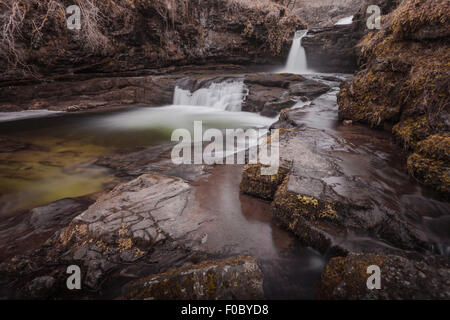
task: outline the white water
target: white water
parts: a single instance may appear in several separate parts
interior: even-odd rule
[[[31,118],[47,117],[53,115],[62,113],[60,112],[62,111],[39,110],[24,110],[26,111],[14,112],[0,112],[0,122],[3,122],[19,120]]]
[[[270,126],[277,119],[264,117],[256,113],[242,112],[232,112],[199,106],[185,105],[173,105],[169,106],[145,108],[138,108],[114,114],[107,114],[99,118],[95,118],[91,122],[87,121],[83,122],[89,127],[95,127],[96,130],[108,131],[120,131],[125,132],[128,130],[149,130],[163,128],[170,132],[176,129],[181,128],[192,129],[194,121],[202,121],[205,128],[215,128],[219,129],[232,128],[261,128]]]
[[[336,25],[343,25],[352,24],[353,16],[354,15],[347,17],[341,19],[334,24]]]
[[[202,88],[192,93],[188,90],[185,90],[178,87],[175,88],[174,97],[174,105],[184,105],[208,107],[220,110],[233,111],[241,111],[242,103],[247,93],[243,81],[226,81],[219,83],[213,83],[207,88]]]
[[[307,66],[306,55],[305,51],[301,43],[303,37],[307,34],[307,30],[300,30],[296,32],[296,33],[291,47],[286,66],[283,70],[283,72],[299,74],[305,73],[309,73]]]

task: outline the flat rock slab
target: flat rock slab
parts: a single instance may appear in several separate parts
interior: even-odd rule
[[[165,245],[172,247],[182,247],[186,249],[195,249],[195,245],[200,243],[202,235],[195,232],[208,217],[192,214],[184,214],[191,188],[185,181],[179,178],[155,174],[145,174],[134,180],[118,186],[105,196],[101,198],[82,214],[76,217],[57,239],[55,245],[64,247],[68,250],[64,253],[64,259],[84,261],[88,268],[88,274],[87,278],[91,286],[95,286],[100,277],[99,269],[105,271],[118,263],[133,262]],[[92,263],[91,257],[96,258],[96,264]]]
[[[112,272],[127,277],[139,277],[177,266],[188,261],[201,245],[203,235],[199,230],[200,226],[208,220],[208,216],[185,211],[192,187],[183,179],[159,174],[145,174],[131,181],[117,186],[110,192],[100,198],[85,211],[73,219],[66,228],[60,230],[39,250],[23,257],[16,257],[2,264],[0,269],[16,279],[23,272],[32,273],[37,264],[40,269],[56,268],[48,265],[79,265],[84,272],[83,285],[95,289],[106,279],[105,275]],[[44,219],[46,215],[35,215],[35,219]]]
[[[184,164],[178,165],[173,162],[171,158],[171,153],[174,146],[173,144],[160,145],[162,146],[149,147],[131,152],[120,153],[112,155],[102,156],[96,162],[96,164],[114,170],[117,176],[130,177],[137,177],[146,173],[150,172],[178,177],[190,181],[196,180],[206,174],[206,169],[211,166],[206,165]]]
[[[255,259],[251,257],[237,257],[214,261],[205,261],[199,264],[173,269],[161,274],[156,274],[129,284],[124,288],[123,299],[155,299],[210,300],[222,300],[241,299],[246,300],[263,299],[263,279],[261,271]]]

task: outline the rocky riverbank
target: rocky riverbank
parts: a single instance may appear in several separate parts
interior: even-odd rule
[[[358,45],[360,71],[342,86],[338,101],[340,106],[339,112],[340,118],[367,123],[372,126],[392,127],[392,132],[402,146],[411,152],[406,164],[409,172],[413,177],[441,192],[444,197],[448,198],[450,185],[449,157],[450,149],[448,134],[449,130],[449,65],[449,24],[448,13],[450,9],[448,2],[435,0],[429,1],[391,1],[390,12],[382,17],[381,30],[370,32]]]
[[[83,24],[81,30],[69,30],[66,26],[65,4],[61,1],[8,1],[0,5],[2,25],[12,21],[0,38],[1,51],[0,58],[1,87],[45,80],[53,81],[71,77],[115,77],[129,74],[146,75],[149,69],[197,64],[210,64],[215,62],[241,64],[283,61],[289,48],[292,36],[297,29],[303,29],[307,26],[285,7],[268,0],[255,2],[242,0],[208,1],[131,1],[120,0],[108,1],[74,2],[80,6]],[[8,96],[1,95],[0,101]]]
[[[280,142],[280,167],[276,175],[261,176],[261,165],[175,165],[171,159],[172,144],[152,140],[147,136],[172,130],[170,126],[145,131],[155,112],[138,123],[137,133],[145,135],[144,143],[124,150],[98,148],[81,157],[83,166],[98,166],[112,175],[101,191],[76,198],[65,198],[0,219],[0,298],[37,299],[232,299],[305,298],[332,299],[450,299],[448,187],[449,176],[448,91],[448,4],[440,0],[376,1],[383,11],[381,31],[365,30],[366,2],[349,25],[313,29],[303,40],[313,70],[351,72],[359,68],[355,75],[311,73],[307,75],[264,72],[249,64],[273,63],[286,56],[293,32],[307,26],[286,7],[271,1],[133,1],[91,2],[115,18],[95,17],[93,28],[73,34],[61,27],[62,16],[56,14],[60,1],[40,2],[14,1],[15,6],[0,5],[2,18],[20,13],[27,17],[22,27],[26,35],[15,43],[0,41],[0,46],[10,48],[0,54],[0,111],[16,111],[45,109],[88,114],[139,105],[154,107],[173,103],[177,88],[187,100],[220,84],[239,84],[230,95],[242,97],[237,111],[224,104],[218,116],[205,119],[217,123],[227,110],[239,117],[262,115],[272,131],[263,143]],[[11,155],[0,162],[10,180],[17,178],[32,180],[33,163],[16,163],[13,156],[27,149],[35,159],[40,145],[13,138],[0,136],[0,153]],[[113,127],[117,132],[108,131],[105,139],[115,139],[129,131],[120,125],[125,119],[131,127],[144,115],[141,108],[135,115],[123,114],[90,122],[90,126]],[[68,265],[81,267],[82,290],[70,291],[66,285]],[[382,290],[367,289],[368,266],[379,266],[382,274]],[[166,117],[186,116],[181,109],[162,107],[156,123]],[[76,157],[76,151],[59,147],[72,140],[50,141],[57,146],[54,152]],[[31,22],[49,12],[53,14],[37,31]],[[66,168],[64,162],[39,159],[39,165]],[[359,123],[391,130],[406,151],[398,147],[389,132],[370,128]],[[68,170],[80,174],[84,169],[75,165]],[[92,47],[92,35],[103,41]],[[96,11],[85,5],[82,14]],[[199,112],[206,113],[204,105],[197,105]]]
[[[425,296],[445,299],[450,292],[439,285],[449,281],[447,250],[434,250],[441,246],[418,217],[429,210],[423,207],[418,209],[406,204],[404,200],[411,191],[398,189],[409,183],[403,174],[390,169],[382,174],[383,168],[392,167],[390,156],[380,151],[386,148],[398,149],[384,132],[371,130],[355,125],[333,127],[333,121],[336,117],[336,82],[327,82],[335,90],[314,100],[306,106],[283,110],[280,115],[280,120],[271,127],[276,128],[280,143],[281,166],[277,174],[272,176],[260,176],[260,165],[248,165],[244,168],[241,189],[245,193],[272,201],[272,213],[281,226],[292,232],[305,244],[314,248],[331,257],[336,256],[343,257],[330,260],[322,276],[317,297],[324,299],[359,299],[368,298],[395,299],[416,298]],[[373,264],[381,266],[382,273],[388,277],[382,291],[374,292],[366,288],[367,268]],[[408,289],[412,275],[423,269],[417,265],[426,257],[428,262],[423,267],[427,271],[420,276],[425,280]],[[390,186],[397,186],[395,196]],[[370,142],[376,149],[366,148]],[[430,213],[437,209],[430,207]]]

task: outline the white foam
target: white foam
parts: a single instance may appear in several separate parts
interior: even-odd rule
[[[39,110],[25,110],[27,111],[13,112],[0,112],[0,122],[14,121],[19,120],[31,118],[35,118],[44,117],[55,114],[62,113],[62,111]]]
[[[336,25],[345,25],[352,24],[353,16],[354,15],[347,17],[341,19],[334,24]]]
[[[298,74],[310,73],[307,67],[306,54],[304,49],[302,46],[302,38],[307,35],[307,30],[300,30],[296,32],[289,54],[286,66],[282,71],[283,72]]]
[[[207,88],[202,88],[192,93],[189,90],[185,90],[178,87],[175,88],[174,97],[174,105],[184,105],[208,107],[220,110],[233,111],[241,111],[242,103],[247,93],[243,81],[226,81],[219,83],[213,83]]]

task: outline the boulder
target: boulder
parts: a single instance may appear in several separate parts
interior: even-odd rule
[[[450,262],[448,258],[432,256],[410,259],[405,257],[393,255],[359,254],[351,254],[346,257],[337,257],[330,260],[323,273],[318,288],[317,299],[332,299],[381,300],[406,299],[410,300],[435,299],[450,299]],[[367,280],[371,274],[367,272],[368,266],[378,266],[380,270],[380,289],[368,289]]]
[[[283,109],[289,108],[295,105],[300,100],[312,99],[328,91],[330,87],[324,83],[306,78],[300,75],[290,74],[286,73],[282,74],[258,73],[245,76],[244,81],[248,89],[248,94],[242,106],[242,111],[257,112],[261,112],[262,115],[273,117]]]
[[[149,299],[166,300],[171,299],[194,300],[252,300],[264,298],[262,273],[255,259],[251,257],[234,257],[221,260],[209,261],[205,261],[195,265],[189,265],[176,269],[172,269],[164,273],[150,276],[128,284],[124,287],[123,292],[122,299]]]

